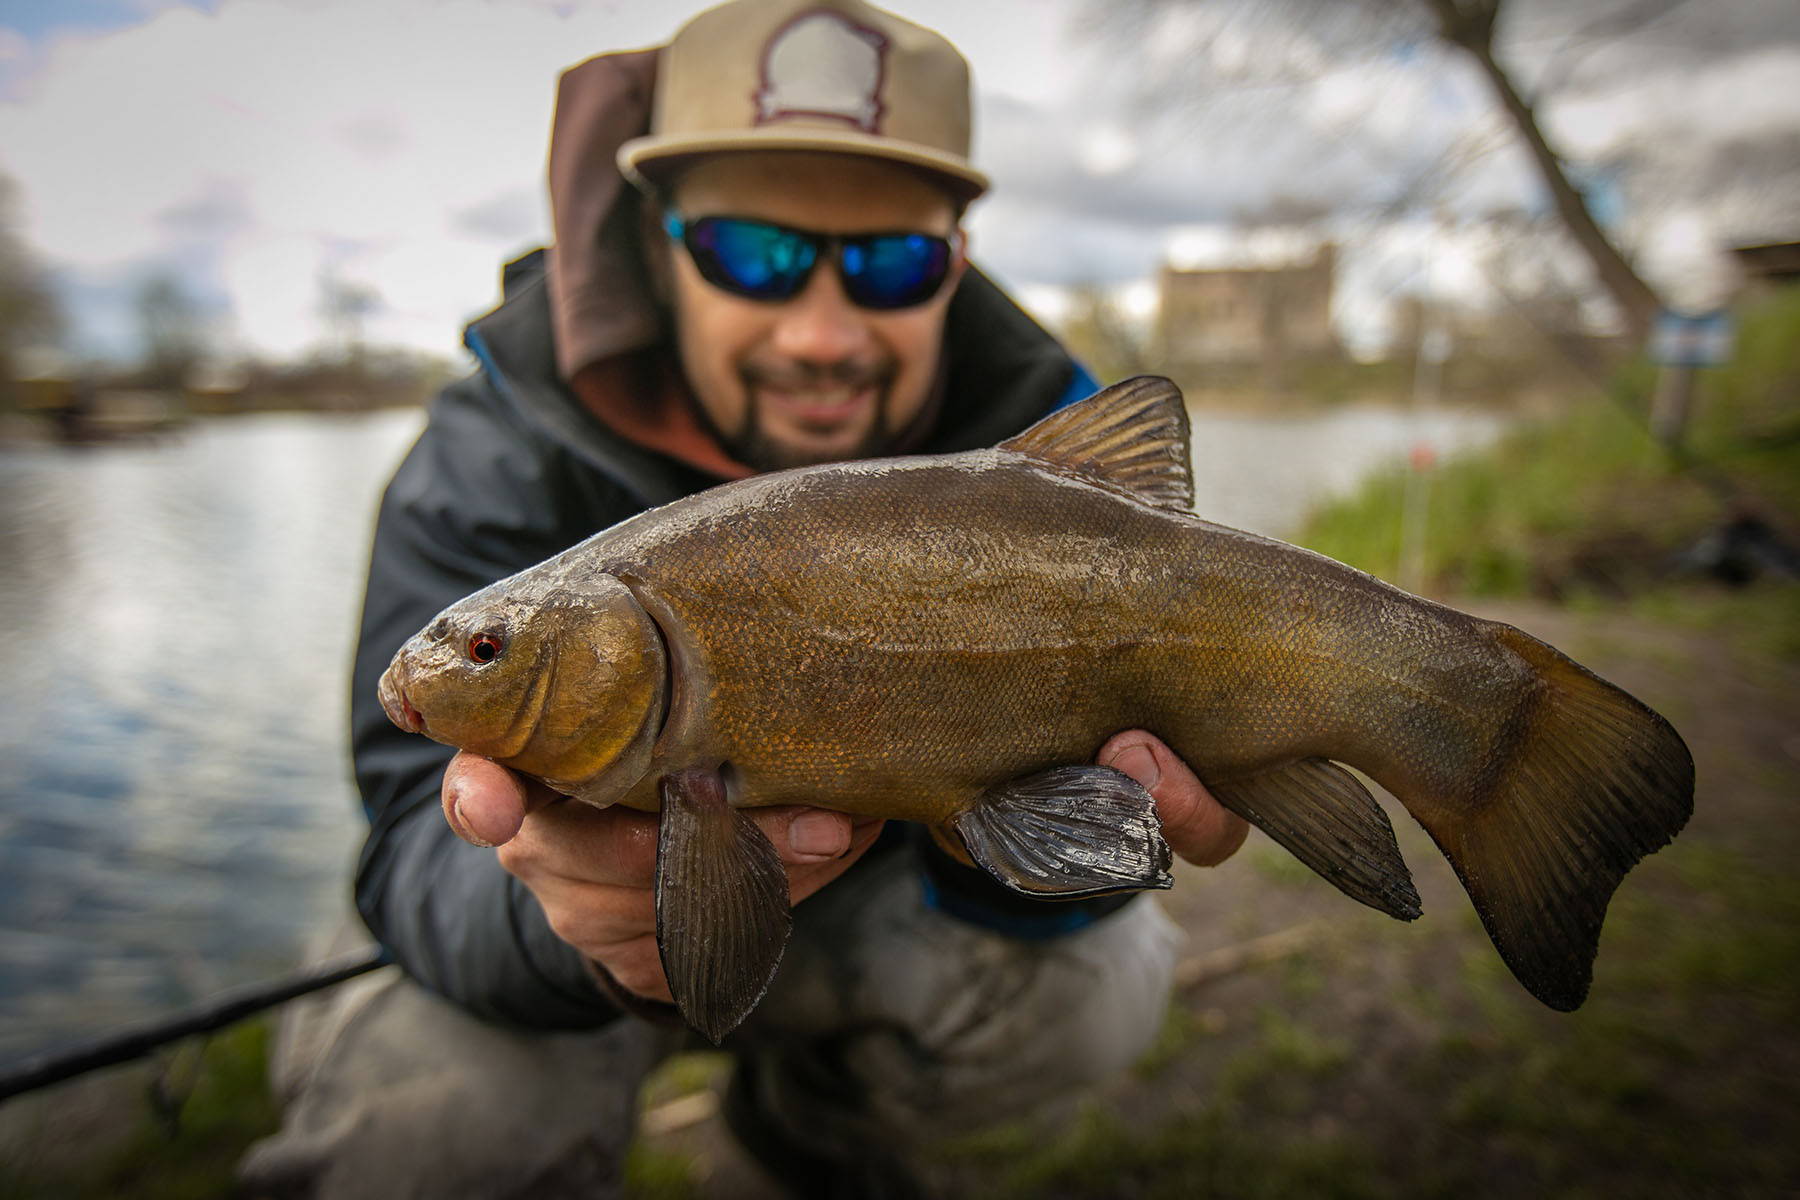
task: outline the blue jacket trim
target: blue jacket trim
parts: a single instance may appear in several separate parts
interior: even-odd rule
[[[1079,361],[1073,361],[1074,370],[1069,383],[1063,393],[1049,411],[1053,412],[1072,405],[1100,390],[1100,384]]]
[[[1090,925],[1112,909],[1100,912],[1090,907],[1076,905],[1044,904],[1042,912],[1025,913],[1001,910],[982,904],[973,897],[940,888],[928,874],[920,873],[920,881],[926,906],[968,923],[1023,941],[1049,941],[1064,937]]]

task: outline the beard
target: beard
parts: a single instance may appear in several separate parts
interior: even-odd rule
[[[898,366],[890,358],[871,362],[849,362],[828,364],[788,363],[776,366],[748,362],[738,372],[748,400],[743,421],[735,432],[721,433],[721,439],[737,461],[760,472],[878,456],[887,450],[893,435],[888,428],[891,389]],[[760,410],[762,390],[803,391],[829,387],[850,391],[873,390],[875,400],[867,429],[856,443],[842,452],[827,452],[789,444],[769,435]]]

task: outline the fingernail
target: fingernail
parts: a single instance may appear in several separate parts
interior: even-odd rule
[[[791,850],[797,854],[826,858],[839,856],[849,847],[844,821],[824,812],[807,812],[796,816],[789,826],[789,841]]]
[[[452,792],[452,805],[453,825],[457,833],[466,841],[479,847],[490,848],[495,844],[476,835],[461,811],[460,796]]]
[[[1160,780],[1160,768],[1153,753],[1144,745],[1138,744],[1129,747],[1117,754],[1107,765],[1128,775],[1147,789],[1154,788]]]

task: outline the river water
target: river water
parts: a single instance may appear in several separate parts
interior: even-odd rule
[[[0,1059],[165,1012],[219,989],[274,975],[297,964],[309,939],[348,911],[348,882],[361,820],[344,750],[347,669],[374,506],[384,482],[422,423],[417,411],[349,416],[273,415],[200,421],[165,439],[79,449],[0,448],[0,761]],[[1290,533],[1308,508],[1427,439],[1440,453],[1491,439],[1503,423],[1486,415],[1359,408],[1295,418],[1195,414],[1196,510],[1216,521],[1278,536]]]

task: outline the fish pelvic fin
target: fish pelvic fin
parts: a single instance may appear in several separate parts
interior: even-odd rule
[[[1422,913],[1421,902],[1386,813],[1363,784],[1345,769],[1325,759],[1309,758],[1237,780],[1207,785],[1220,804],[1257,826],[1297,858],[1350,897],[1401,920],[1413,920]]]
[[[1625,874],[1644,857],[1672,841],[1691,815],[1695,771],[1687,746],[1666,720],[1631,696],[1535,638],[1504,624],[1486,623],[1490,636],[1530,665],[1538,683],[1510,723],[1510,736],[1485,767],[1477,771],[1467,794],[1452,800],[1402,798],[1449,858],[1502,958],[1527,990],[1552,1009],[1569,1012],[1585,1001],[1606,906]]]
[[[1189,420],[1181,392],[1168,378],[1142,375],[1116,384],[1051,414],[999,446],[1072,471],[1126,491],[1148,504],[1179,511],[1190,510],[1193,500]]]
[[[774,846],[744,811],[730,807],[719,772],[694,769],[674,773],[661,780],[662,804],[656,865],[656,934],[661,961],[676,1005],[686,1021],[715,1044],[739,1025],[763,998],[779,965],[792,925],[787,873]]]
[[[1171,852],[1163,839],[1151,794],[1133,779],[1109,767],[1082,765],[1055,768],[992,787],[949,821],[976,863],[1013,891],[1044,899],[1071,900],[1117,892],[1171,887]]]

